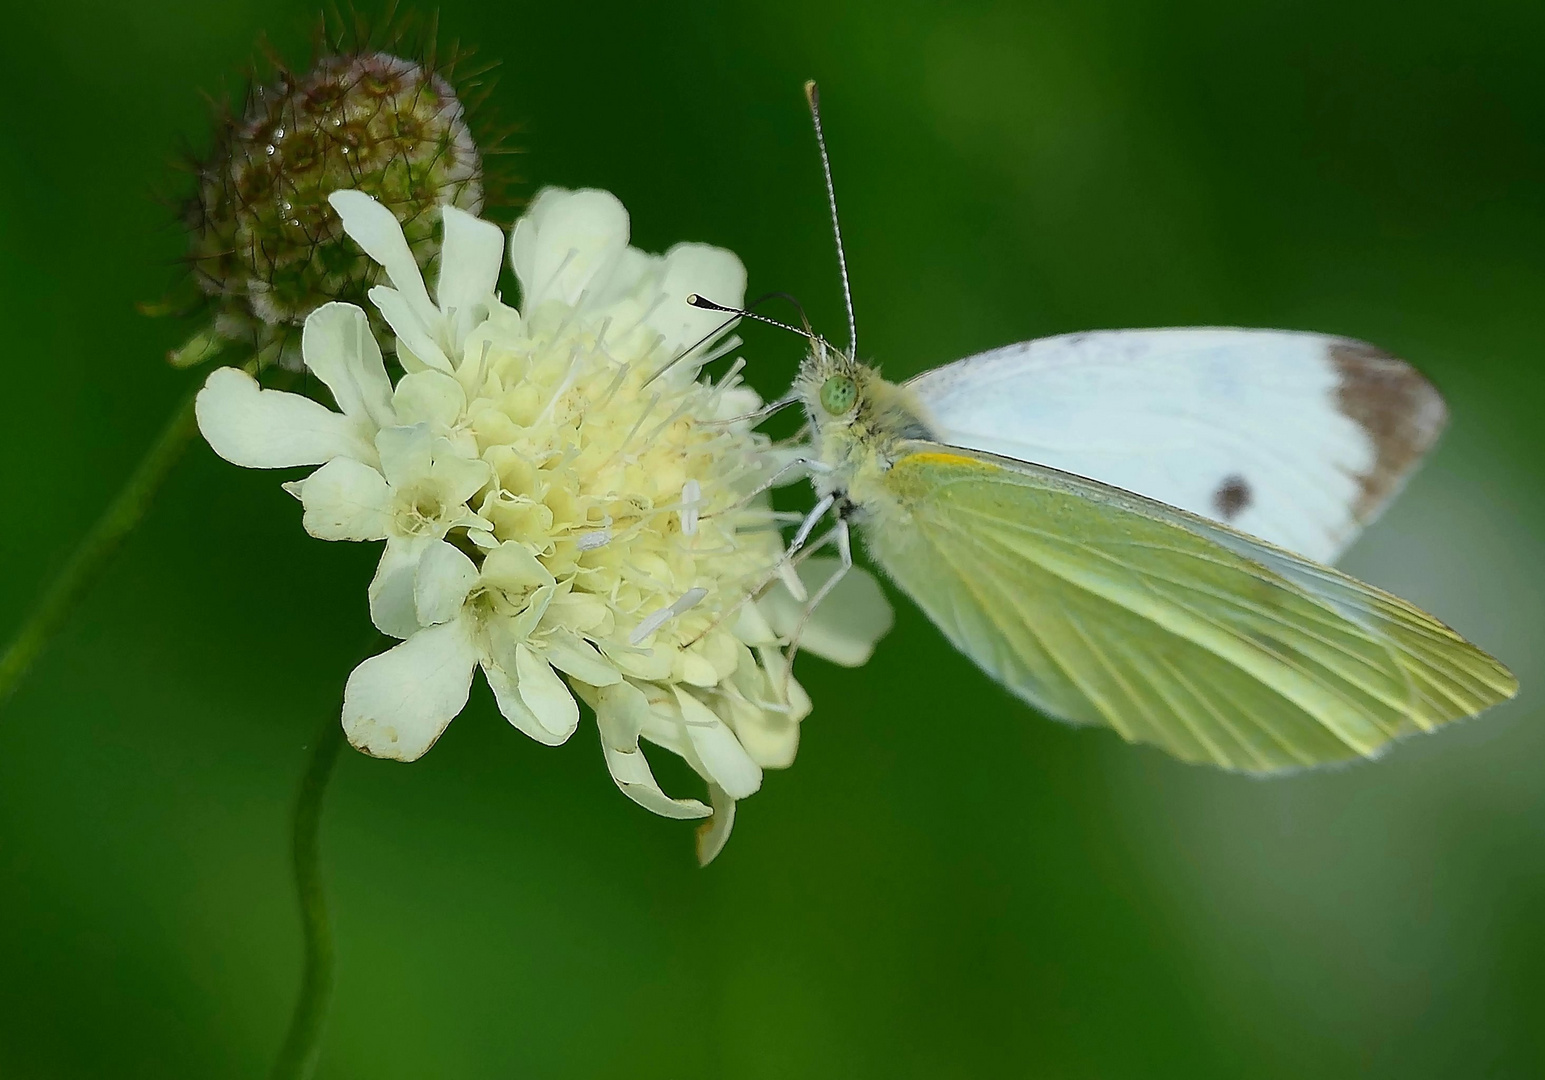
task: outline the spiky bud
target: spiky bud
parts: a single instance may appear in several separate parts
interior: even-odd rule
[[[223,119],[211,158],[199,169],[197,193],[187,207],[194,280],[214,306],[214,322],[171,357],[176,364],[192,364],[233,343],[252,353],[263,367],[275,362],[298,368],[298,329],[312,310],[333,299],[361,303],[381,272],[345,234],[326,197],[338,189],[360,189],[393,210],[421,267],[427,270],[438,254],[439,206],[450,204],[474,214],[481,212],[484,192],[482,159],[452,86],[431,68],[381,52],[326,56],[302,77],[281,71],[274,83],[252,87],[241,115]]]

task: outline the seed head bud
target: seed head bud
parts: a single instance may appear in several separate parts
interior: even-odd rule
[[[440,206],[450,205],[477,215],[483,206],[483,162],[452,86],[430,67],[378,51],[326,56],[302,76],[282,70],[271,84],[254,84],[241,115],[223,117],[211,157],[198,169],[197,190],[186,209],[194,281],[213,304],[213,323],[170,358],[185,367],[233,345],[249,350],[263,368],[275,363],[299,370],[299,329],[308,314],[326,302],[342,300],[360,304],[382,272],[346,234],[327,200],[336,189],[358,189],[372,196],[395,214],[420,267],[427,271],[439,253]]]

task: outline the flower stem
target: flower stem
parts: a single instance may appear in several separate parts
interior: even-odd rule
[[[63,570],[52,580],[0,658],[0,707],[11,696],[34,661],[109,560],[123,538],[141,521],[158,491],[195,432],[194,392],[190,392],[168,421],[123,488],[73,552]]]
[[[315,1072],[321,1049],[321,1041],[334,979],[335,955],[320,868],[319,826],[325,792],[343,743],[343,730],[336,713],[328,716],[315,739],[308,768],[298,789],[293,813],[292,856],[302,922],[305,955],[302,983],[285,1040],[271,1074],[272,1080],[308,1080]]]

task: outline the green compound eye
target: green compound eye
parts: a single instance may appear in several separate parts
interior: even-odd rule
[[[857,388],[853,379],[847,376],[838,375],[828,378],[821,387],[819,397],[821,405],[829,414],[836,416],[848,412],[854,405],[857,395]]]

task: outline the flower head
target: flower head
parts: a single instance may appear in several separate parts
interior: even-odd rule
[[[197,404],[201,429],[222,457],[251,467],[322,466],[287,488],[302,501],[306,529],[320,538],[387,541],[369,596],[373,621],[402,643],[360,664],[348,681],[342,718],[351,743],[374,756],[413,760],[424,754],[464,706],[479,668],[509,723],[543,744],[563,743],[577,728],[581,700],[595,713],[606,764],[620,789],[646,808],[669,817],[711,819],[700,833],[699,857],[711,859],[728,835],[735,802],[759,789],[763,769],[791,764],[810,701],[785,668],[788,636],[802,616],[774,579],[785,555],[777,518],[757,490],[775,471],[776,451],[745,419],[761,402],[739,379],[740,361],[717,380],[699,379],[699,369],[736,343],[718,341],[718,316],[684,303],[693,291],[739,304],[746,275],[733,253],[685,243],[658,257],[629,247],[627,212],[606,192],[543,191],[514,229],[509,252],[523,298],[517,311],[495,293],[504,240],[498,229],[450,206],[443,209],[445,246],[432,295],[392,214],[363,193],[339,192],[331,199],[346,229],[390,279],[369,295],[394,332],[404,375],[392,386],[363,311],[341,303],[322,306],[305,322],[303,360],[334,396],[337,412],[300,396],[264,389],[244,371],[213,372]],[[891,617],[874,581],[858,571],[843,583],[811,624],[804,647],[844,663],[862,663]],[[709,800],[670,797],[659,787],[640,747],[641,740],[677,754],[707,781]],[[811,559],[801,572],[831,570]]]

